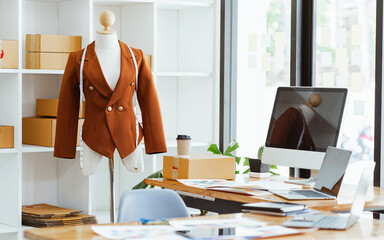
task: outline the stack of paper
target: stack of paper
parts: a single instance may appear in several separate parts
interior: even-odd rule
[[[260,202],[256,203],[252,203],[244,204],[242,206],[242,210],[243,212],[247,212],[261,214],[281,216],[300,215],[311,215],[319,213],[320,212],[316,210],[312,210],[307,207],[307,205],[301,204],[290,203],[282,202]]]
[[[177,181],[186,185],[196,187],[203,188],[220,191],[233,192],[250,195],[260,196],[261,195],[270,194],[265,191],[271,190],[287,190],[302,189],[302,186],[294,184],[290,184],[281,182],[273,181],[258,181],[240,182],[232,181],[217,179],[178,179]]]
[[[93,224],[97,223],[95,216],[79,214],[83,211],[63,208],[46,204],[37,204],[35,205],[22,206],[22,224],[35,227],[45,227],[66,226],[70,226],[86,224]]]

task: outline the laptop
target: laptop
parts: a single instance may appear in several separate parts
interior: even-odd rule
[[[289,200],[300,200],[323,199],[336,199],[340,189],[344,174],[348,165],[351,154],[351,151],[337,148],[333,147],[328,147],[325,154],[314,189],[292,190],[270,190],[270,192],[274,194]]]
[[[349,228],[357,222],[364,208],[366,195],[367,191],[372,175],[375,163],[372,164],[363,170],[360,180],[357,187],[351,209],[349,216],[336,216],[318,215],[302,217],[296,217],[293,219],[283,223],[284,226],[293,227],[316,227],[322,229],[336,229],[341,230]]]

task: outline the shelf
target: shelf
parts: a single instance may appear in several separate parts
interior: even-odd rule
[[[3,224],[0,223],[0,234],[5,233],[14,233],[19,231],[19,229],[18,228]]]
[[[119,6],[133,4],[151,3],[155,2],[154,1],[154,0],[120,0],[95,0],[92,2],[96,5],[104,5],[115,6]]]
[[[64,74],[64,70],[53,70],[37,69],[23,69],[22,68],[21,73],[26,74],[57,74],[59,75]]]
[[[166,0],[159,0],[157,1],[158,5],[158,8],[161,9],[168,9],[179,10],[191,8],[200,7],[212,7],[213,5],[212,3],[206,2],[188,1],[184,1]]]
[[[191,147],[206,147],[210,146],[211,143],[210,142],[202,141],[196,141],[192,140],[191,145]],[[177,146],[177,142],[178,141],[174,140],[167,139],[166,142],[168,148],[178,147]]]
[[[18,153],[19,151],[19,149],[15,148],[0,148],[0,154],[3,153]]]
[[[18,69],[0,69],[0,73],[18,73],[19,72]]]
[[[46,147],[33,145],[23,144],[22,147],[22,152],[25,153],[43,152],[53,152],[54,150],[54,148],[52,147]],[[77,147],[76,150],[79,151],[80,149],[80,147]]]
[[[32,145],[24,144],[22,146],[22,152],[25,153],[44,152],[53,152],[55,148],[51,147],[45,147]],[[210,142],[202,141],[194,141],[192,140],[191,146],[194,147],[202,147],[209,146],[210,144]],[[177,141],[175,140],[166,140],[167,147],[177,147]],[[79,151],[81,147],[77,147],[76,150]],[[12,152],[16,152],[19,150],[16,150]],[[0,152],[1,153],[2,153],[1,149]]]
[[[211,77],[212,75],[212,73],[202,72],[156,72],[155,75],[158,76],[175,77]]]

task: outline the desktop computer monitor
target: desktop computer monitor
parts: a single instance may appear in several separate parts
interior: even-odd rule
[[[292,87],[291,87],[279,87],[277,91],[264,150],[262,157],[262,162],[276,165],[319,170],[321,166],[327,147],[330,146],[336,147],[347,94],[347,89],[335,88]]]

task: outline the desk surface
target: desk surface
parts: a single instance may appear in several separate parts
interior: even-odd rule
[[[311,208],[323,211],[337,211],[350,209],[353,198],[355,192],[356,186],[343,184],[336,200],[312,200],[290,201],[275,195],[271,194],[260,196],[253,196],[241,194],[219,191],[210,190],[189,186],[182,184],[177,181],[160,178],[155,178],[151,179],[145,179],[145,184],[186,192],[210,197],[243,203],[260,202],[269,201],[276,202],[287,201],[297,203],[305,203]],[[366,208],[371,207],[384,207],[384,189],[377,187],[370,187],[367,194],[367,198],[365,206]],[[260,179],[241,176],[236,179],[236,181],[256,181]],[[288,178],[277,176],[273,176],[269,179],[272,181],[283,181]]]
[[[310,239],[365,239],[384,239],[384,222],[377,220],[366,219],[362,218],[354,226],[349,229],[344,231],[336,230],[319,230],[300,235],[297,235],[284,237],[284,239],[301,239],[305,240]],[[81,225],[83,226],[62,227],[46,228],[32,229],[24,231],[24,237],[33,240],[67,240],[71,239],[86,240],[100,240],[105,239],[93,232],[90,225]],[[291,217],[279,217],[251,214],[240,214],[232,214],[213,216],[197,217],[202,219],[233,218],[251,218],[260,221],[265,222],[269,225],[280,225]]]

